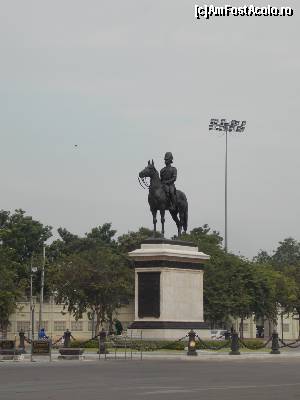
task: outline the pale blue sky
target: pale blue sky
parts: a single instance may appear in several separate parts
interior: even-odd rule
[[[223,234],[224,220],[224,138],[208,132],[208,122],[211,117],[247,120],[246,134],[229,137],[229,249],[250,256],[255,255],[260,248],[273,249],[279,240],[291,235],[300,241],[299,205],[300,201],[299,176],[300,169],[298,121],[300,98],[299,16],[295,0],[288,2],[275,1],[271,4],[294,6],[295,16],[286,18],[254,17],[215,18],[208,21],[195,21],[194,16],[194,2],[189,0],[129,0],[123,1],[83,0],[0,0],[0,46],[1,54],[0,117],[1,151],[0,171],[2,184],[0,209],[22,208],[44,223],[51,224],[56,230],[60,225],[80,235],[97,225],[111,221],[119,234],[145,226],[151,227],[152,220],[147,204],[147,193],[138,187],[137,175],[151,157],[160,169],[163,165],[163,154],[172,150],[178,173],[177,187],[185,191],[189,200],[189,228],[207,223]],[[176,232],[168,216],[167,236]],[[231,5],[240,5],[246,2],[232,1]]]

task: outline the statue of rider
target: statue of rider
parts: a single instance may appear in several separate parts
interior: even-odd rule
[[[177,169],[171,165],[173,162],[173,156],[171,152],[167,152],[164,158],[166,166],[162,169],[161,168],[160,175],[161,181],[167,194],[169,198],[170,204],[170,208],[169,206],[170,211],[174,211],[176,208],[176,189],[174,183],[176,181],[177,177]]]

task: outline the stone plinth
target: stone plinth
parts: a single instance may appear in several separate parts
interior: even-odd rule
[[[200,333],[202,337],[208,337],[208,325],[203,322],[203,264],[209,260],[209,256],[199,251],[192,243],[162,239],[150,239],[142,243],[141,248],[128,254],[134,260],[135,274],[135,320],[129,327],[137,336],[142,329],[144,338],[163,339],[178,339],[186,334],[191,328]]]
[[[24,354],[23,356],[22,352],[17,349],[11,350],[0,350],[0,360],[11,360],[18,361],[24,359]]]
[[[60,356],[58,356],[58,359],[69,360],[75,360],[73,359],[79,360],[83,360],[84,358],[84,354],[83,356],[84,350],[85,349],[79,348],[63,348],[59,349]]]

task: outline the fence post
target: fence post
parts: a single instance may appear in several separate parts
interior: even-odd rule
[[[125,340],[125,359],[127,359],[127,333],[126,331]]]
[[[69,348],[70,346],[71,339],[72,335],[71,331],[68,329],[67,328],[63,335],[64,343],[63,347],[65,348]]]
[[[101,344],[100,342],[101,338],[100,339],[100,335],[99,333],[98,340],[98,347],[99,361],[101,357],[101,352],[100,348]]]
[[[132,332],[132,328],[131,331],[131,346],[130,344],[131,352],[131,361],[133,359],[132,346],[132,337],[133,333]]]
[[[140,353],[141,359],[141,361],[143,357],[142,348],[142,339],[143,341],[142,337],[143,339],[142,334],[142,329],[141,332],[141,344],[140,348],[141,354]]]
[[[32,339],[31,342],[31,352],[30,361],[33,362],[33,354],[32,353],[33,349],[33,345],[34,339]]]
[[[231,336],[231,350],[229,354],[230,355],[240,355],[239,346],[239,340],[238,333],[235,331],[234,331]]]
[[[196,332],[193,331],[193,329],[189,331],[188,334],[189,339],[188,340],[188,350],[187,355],[190,356],[196,356],[198,355],[196,349],[196,342],[195,338],[196,336]]]
[[[22,353],[26,353],[25,348],[25,332],[21,329],[19,333],[19,336],[20,340],[19,345],[18,347],[20,352]]]
[[[271,349],[272,349],[270,353],[271,354],[280,354],[279,346],[279,342],[278,333],[275,331],[273,331],[272,336],[272,344]]]

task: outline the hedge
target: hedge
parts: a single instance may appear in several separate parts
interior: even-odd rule
[[[188,340],[182,341],[166,341],[162,340],[158,341],[152,340],[138,340],[134,339],[131,344],[130,338],[126,343],[127,348],[140,351],[142,347],[142,351],[169,350],[184,350],[188,344]],[[207,349],[206,346],[216,348],[220,348],[224,346],[225,341],[207,340],[202,341],[206,344],[204,345],[200,342],[196,341],[196,349]],[[84,342],[76,340],[71,342],[71,347],[75,347],[77,348],[81,347],[88,348],[98,348],[98,340],[91,340],[87,342]],[[243,339],[243,342],[248,346],[254,349],[259,349],[264,342],[263,340],[259,339]],[[120,348],[125,348],[125,339],[115,338],[113,341],[111,340],[107,343],[108,347],[113,348],[115,344]],[[241,342],[240,347],[242,348],[244,347]],[[229,344],[227,348],[230,348],[230,342]]]

